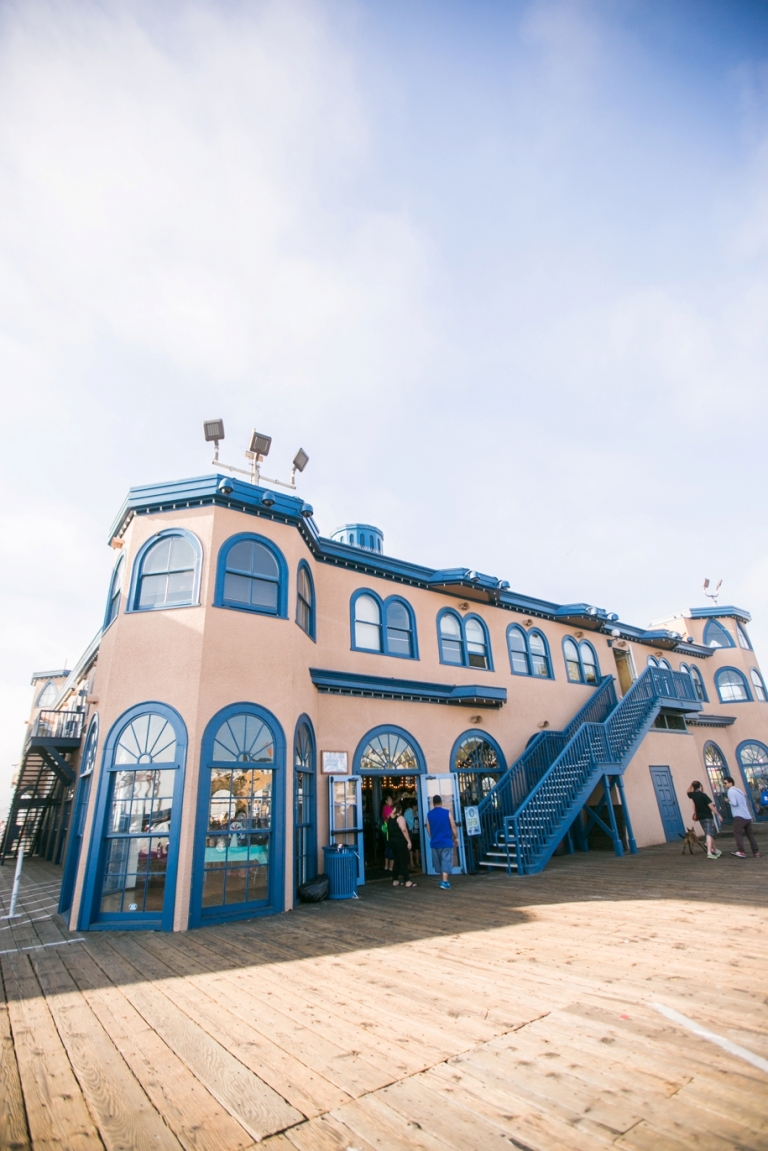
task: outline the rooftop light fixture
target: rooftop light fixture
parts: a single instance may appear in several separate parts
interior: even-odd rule
[[[215,444],[212,463],[233,472],[248,476],[253,484],[257,485],[261,482],[277,485],[292,490],[296,490],[296,472],[303,472],[309,460],[308,454],[301,447],[294,458],[289,482],[262,477],[260,473],[260,463],[270,452],[273,437],[252,430],[249,446],[245,454],[250,463],[248,470],[224,463],[219,460],[219,442],[225,438],[223,419],[203,421],[204,439]],[[222,480],[217,489],[224,495],[230,494],[233,489],[230,481]],[[271,503],[264,499],[265,506],[271,506],[276,502],[272,498]]]
[[[715,588],[714,592],[710,592],[707,590],[711,584],[708,578],[703,581],[704,594],[713,601],[713,605],[717,606],[720,588],[722,584],[722,579],[719,580]]]

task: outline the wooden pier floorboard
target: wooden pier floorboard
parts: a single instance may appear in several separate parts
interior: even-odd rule
[[[662,845],[619,860],[604,851],[555,859],[541,876],[518,879],[500,875],[457,878],[450,893],[424,875],[412,891],[376,882],[361,889],[359,900],[303,907],[285,915],[170,935],[144,932],[71,933],[55,912],[61,870],[33,858],[24,867],[18,920],[0,920],[0,1149],[244,1151],[257,1146],[273,1151],[600,1151],[768,1151],[768,860],[730,858],[731,839],[724,834],[720,861],[681,855],[678,845]],[[757,1057],[758,1066],[662,1015],[656,1005],[672,1009]],[[7,912],[13,868],[0,867],[0,915]],[[768,828],[757,833],[768,854]]]

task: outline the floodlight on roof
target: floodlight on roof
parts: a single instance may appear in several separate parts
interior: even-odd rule
[[[254,429],[251,437],[248,452],[265,457],[269,454],[272,438],[268,436],[259,433]]]
[[[204,421],[203,425],[205,440],[208,442],[218,442],[224,440],[225,436],[223,420],[219,419]]]
[[[305,468],[309,460],[308,454],[301,448],[300,448],[293,460],[293,467],[301,473]]]

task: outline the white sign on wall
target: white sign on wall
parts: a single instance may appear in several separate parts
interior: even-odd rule
[[[322,769],[323,773],[335,775],[343,775],[348,774],[348,756],[346,751],[324,751],[321,753],[322,763]]]
[[[464,808],[464,817],[466,833],[470,836],[481,835],[481,828],[478,810],[477,806],[468,806]]]

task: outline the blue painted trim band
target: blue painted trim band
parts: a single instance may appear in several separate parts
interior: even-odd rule
[[[313,684],[323,693],[417,702],[500,708],[507,700],[507,689],[502,687],[483,687],[475,685],[458,685],[430,683],[394,678],[362,675],[314,668],[309,668]]]

